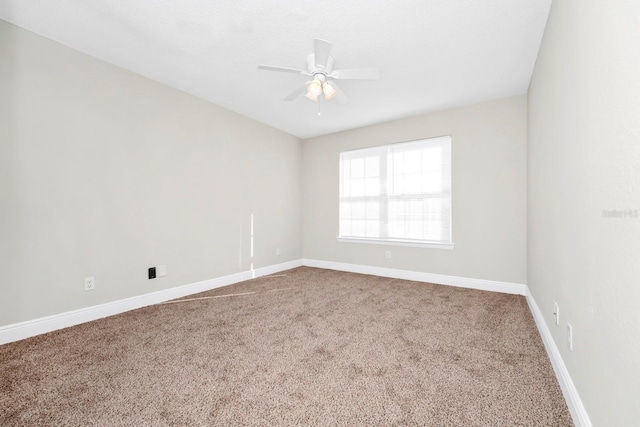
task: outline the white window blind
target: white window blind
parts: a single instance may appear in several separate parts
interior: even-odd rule
[[[423,246],[452,247],[451,206],[451,136],[445,136],[415,141],[341,152],[340,156],[339,223],[339,240],[354,240],[374,243],[419,245]]]

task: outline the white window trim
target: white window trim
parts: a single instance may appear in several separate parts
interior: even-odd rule
[[[418,241],[384,238],[386,239],[347,236],[342,237],[338,234],[337,242],[348,243],[375,244],[393,246],[418,247],[450,250],[454,248],[453,235],[452,231],[453,225],[453,202],[452,193],[450,193],[450,202],[451,204],[449,212],[450,241],[446,242],[432,241]],[[408,141],[403,142],[408,143],[420,141],[427,139],[449,138],[451,142],[451,136],[449,135]],[[362,149],[356,149],[345,152],[342,152],[341,155],[348,153],[351,151],[356,152]],[[379,146],[380,149],[388,145]],[[369,147],[373,149],[375,147]]]
[[[418,247],[450,250],[454,248],[454,243],[426,242],[417,242],[398,240],[384,240],[369,238],[341,237],[337,237],[337,241],[345,243],[356,243],[373,244],[393,246]]]

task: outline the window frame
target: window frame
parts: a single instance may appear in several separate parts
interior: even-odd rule
[[[431,137],[402,142],[342,151],[339,153],[338,204],[338,234],[337,241],[347,243],[357,243],[413,247],[433,248],[440,249],[454,249],[453,234],[453,197],[452,168],[452,138],[449,134],[440,136]],[[343,164],[342,166],[343,157],[347,158],[351,156],[359,158],[351,154],[360,151],[368,151],[372,154],[378,151],[388,151],[385,155],[385,160],[389,161],[389,151],[393,146],[398,147],[398,153],[402,150],[402,145],[409,145],[414,143],[425,142],[431,140],[438,140],[441,145],[444,138],[444,143],[448,144],[448,171],[449,175],[448,186],[449,216],[448,221],[449,241],[411,239],[409,238],[375,237],[345,236],[340,235],[340,222],[342,219],[340,211],[344,197],[341,197],[342,193],[343,179]],[[380,186],[387,186],[386,181],[390,175],[386,170],[386,166],[379,166],[384,170],[385,176],[381,179],[385,182]],[[385,190],[386,198],[386,206],[389,202],[393,197],[402,197],[402,195],[387,194]],[[369,198],[380,200],[382,196],[354,196],[364,199]],[[387,227],[389,224],[388,218],[382,227]],[[382,216],[386,216],[388,211],[380,214]],[[443,192],[434,194],[446,194],[446,191]],[[423,194],[423,199],[428,199]],[[362,159],[367,159],[363,155]]]

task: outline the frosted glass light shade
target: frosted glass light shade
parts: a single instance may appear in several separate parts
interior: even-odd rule
[[[322,94],[322,83],[319,79],[315,79],[308,85],[307,90],[307,94],[310,94],[315,96],[316,97]]]
[[[323,90],[325,98],[328,101],[332,99],[336,94],[337,93],[335,89],[328,83],[323,84]]]

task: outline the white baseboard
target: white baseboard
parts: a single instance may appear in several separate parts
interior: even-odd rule
[[[572,416],[574,424],[578,427],[591,427],[592,425],[589,417],[572,380],[549,329],[539,308],[527,287],[526,299],[539,331],[565,399]]]
[[[526,285],[514,283],[487,280],[420,272],[352,264],[310,259],[303,259],[303,265],[313,267],[365,274],[423,282],[489,291],[521,295],[526,295]]]
[[[0,345],[87,322],[139,308],[213,289],[229,285],[254,278],[271,274],[301,266],[302,260],[292,261],[251,270],[168,289],[141,295],[94,306],[0,327]]]

